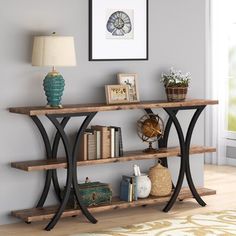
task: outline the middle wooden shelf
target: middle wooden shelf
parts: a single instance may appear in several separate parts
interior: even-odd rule
[[[101,159],[95,160],[77,161],[77,166],[95,165],[100,164],[115,163],[131,161],[138,160],[145,160],[158,158],[173,157],[180,156],[180,148],[176,147],[170,147],[168,148],[164,148],[158,149],[157,153],[151,154],[145,153],[142,151],[130,151],[124,152],[124,156],[120,157],[112,158]],[[27,171],[35,171],[55,169],[61,168],[65,168],[67,167],[67,163],[65,158],[57,158],[59,159],[46,160],[48,159],[42,160],[37,160],[18,162],[13,162],[11,163],[11,167],[22,170]],[[190,155],[195,154],[214,152],[216,151],[216,148],[212,147],[198,146],[191,146],[189,152]]]

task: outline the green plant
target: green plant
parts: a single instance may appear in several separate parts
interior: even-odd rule
[[[188,87],[191,76],[189,72],[185,74],[183,74],[181,73],[183,72],[174,70],[174,68],[171,68],[169,74],[162,73],[160,82],[163,82],[164,86],[167,87]]]

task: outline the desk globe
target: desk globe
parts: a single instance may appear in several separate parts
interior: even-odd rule
[[[157,149],[155,149],[152,147],[152,143],[157,141],[158,140],[163,137],[164,131],[164,123],[162,119],[156,114],[147,114],[143,116],[137,121],[137,125],[138,135],[142,140],[143,142],[147,142],[149,143],[149,147],[143,151],[147,153],[156,153],[157,151]]]

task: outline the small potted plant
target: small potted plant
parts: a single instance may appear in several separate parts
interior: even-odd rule
[[[162,73],[161,78],[161,83],[162,81],[164,85],[166,90],[166,93],[168,101],[181,101],[185,100],[189,84],[191,77],[190,73],[183,74],[181,73],[183,72],[174,70],[174,68],[171,68],[169,74]]]

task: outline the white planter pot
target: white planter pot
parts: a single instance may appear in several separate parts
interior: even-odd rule
[[[151,182],[148,176],[146,175],[140,175],[142,176],[137,176],[137,192],[138,192],[137,194],[138,198],[147,198],[149,195],[151,191]]]

